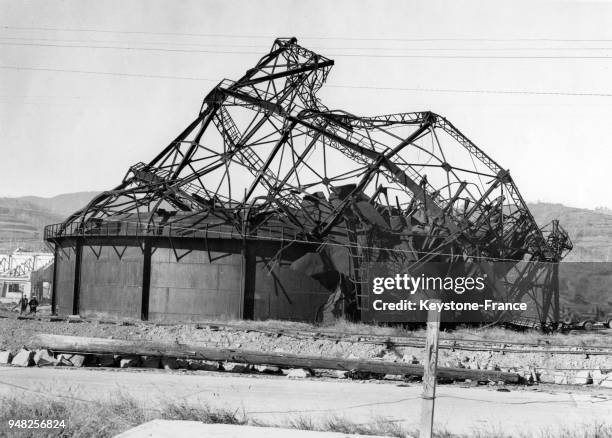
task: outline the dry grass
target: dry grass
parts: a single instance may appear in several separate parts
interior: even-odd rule
[[[47,398],[26,398],[22,396],[0,397],[0,437],[68,437],[75,438],[96,437],[101,438],[112,437],[139,424],[156,419],[201,421],[205,423],[246,424],[246,418],[236,411],[213,409],[207,406],[191,406],[175,402],[163,403],[156,409],[147,408],[133,398],[121,396],[111,402],[93,403],[68,399],[51,400]],[[17,419],[65,419],[66,429],[8,429],[8,421]]]
[[[497,327],[478,328],[474,327],[467,327],[441,332],[441,339],[473,341],[493,341],[565,346],[588,346],[599,345],[612,346],[612,336],[601,334],[596,331],[590,332],[568,334],[562,333],[545,334],[535,331],[519,331]],[[416,338],[425,337],[425,329],[421,328],[412,330],[394,326],[383,326],[361,323],[356,323],[341,319],[337,319],[334,323],[325,325],[316,325],[299,322],[272,320],[258,321],[235,320],[219,322],[229,324],[233,327],[245,329],[266,330],[290,330],[315,331],[345,335],[367,335]]]
[[[341,417],[331,417],[321,422],[315,422],[311,417],[297,417],[286,422],[282,426],[292,429],[336,432],[346,434],[370,435],[403,438],[415,437],[419,435],[409,431],[396,422],[380,418],[368,423],[356,423]]]
[[[208,406],[196,406],[182,402],[162,402],[157,409],[150,409],[130,397],[122,396],[113,401],[101,403],[94,403],[70,399],[26,398],[22,394],[0,398],[0,437],[57,437],[68,438],[95,437],[104,438],[113,436],[145,422],[155,419],[199,421],[205,423],[214,423],[240,425],[247,424],[258,426],[269,426],[265,422],[250,419],[240,411],[212,408]],[[315,421],[309,417],[297,417],[282,424],[273,424],[277,426],[295,429],[339,432],[345,434],[373,435],[400,438],[410,438],[419,436],[415,430],[408,430],[396,422],[377,417],[370,422],[358,423],[339,417],[331,417],[322,421]],[[535,434],[509,434],[495,430],[481,430],[468,434],[455,434],[445,431],[436,431],[435,438],[612,438],[612,427],[601,424],[590,424],[570,428],[551,430],[544,430]],[[66,419],[66,429],[8,429],[8,421],[17,419]]]
[[[315,423],[309,418],[297,418],[287,423],[284,427],[306,430],[330,431],[348,434],[372,435],[399,438],[416,438],[420,435],[416,429],[406,429],[396,422],[380,418],[368,423],[357,423],[338,417],[333,417],[321,423]],[[563,428],[543,430],[533,434],[528,433],[514,434],[492,429],[481,429],[465,434],[457,434],[444,430],[434,430],[434,438],[612,438],[612,426],[601,424],[586,424],[572,428]]]

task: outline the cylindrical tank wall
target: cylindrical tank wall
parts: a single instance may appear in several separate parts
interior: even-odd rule
[[[55,309],[56,313],[61,314],[68,315],[73,313],[73,300],[75,272],[75,251],[76,241],[67,240],[56,244],[55,259],[55,271],[53,285],[53,291],[55,303]]]
[[[201,321],[215,318],[228,319],[250,318],[261,319],[286,319],[304,321],[316,321],[331,292],[318,281],[304,274],[290,269],[290,262],[304,252],[296,248],[282,253],[282,257],[272,260],[279,250],[279,244],[274,242],[249,242],[245,248],[242,241],[235,239],[210,239],[206,242],[192,239],[150,239],[150,264],[147,270],[146,246],[139,240],[99,238],[81,241],[80,264],[77,268],[77,240],[67,240],[57,243],[57,263],[54,286],[56,313],[65,315],[73,313],[74,298],[77,297],[77,312],[83,316],[109,318],[140,318],[143,312],[148,320],[174,322]],[[142,275],[149,271],[148,282]]]
[[[81,255],[79,305],[79,313],[84,317],[93,316],[127,318],[138,318],[140,314],[143,265],[143,255],[140,247],[126,246],[115,247],[111,246],[83,246]]]
[[[157,321],[194,321],[218,317],[225,318],[241,318],[241,267],[242,259],[239,253],[226,253],[199,249],[187,250],[153,247],[151,258],[151,271],[149,305],[149,319]]]

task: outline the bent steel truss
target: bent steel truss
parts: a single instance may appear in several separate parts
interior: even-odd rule
[[[47,227],[45,237],[52,242],[63,237],[112,234],[139,235],[157,234],[197,238],[214,235],[238,236],[243,239],[279,239],[289,245],[294,241],[312,242],[332,267],[351,279],[358,306],[364,307],[367,263],[395,257],[411,270],[428,261],[449,263],[497,259],[512,264],[502,275],[507,276],[514,269],[514,279],[505,281],[506,294],[516,299],[532,293],[539,303],[538,320],[558,319],[558,299],[554,288],[533,290],[536,264],[521,265],[517,262],[558,263],[571,248],[569,237],[555,221],[548,229],[539,228],[508,171],[489,157],[445,118],[430,111],[363,117],[325,107],[316,96],[335,62],[300,46],[294,38],[276,40],[270,52],[237,81],[223,80],[205,98],[196,119],[150,162],[133,165],[119,186],[101,194],[62,223]],[[334,261],[334,244],[349,248],[347,264]]]

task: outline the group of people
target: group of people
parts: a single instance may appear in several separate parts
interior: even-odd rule
[[[18,303],[14,308],[18,307],[19,305],[20,310],[20,314],[24,314],[26,312],[28,305],[30,309],[30,314],[36,314],[39,303],[36,297],[34,296],[33,295],[29,301],[25,295],[22,295],[22,296]]]

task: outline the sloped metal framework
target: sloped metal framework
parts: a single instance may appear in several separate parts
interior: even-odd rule
[[[112,190],[102,193],[62,223],[46,227],[45,236],[48,242],[75,236],[131,235],[135,236],[162,235],[202,239],[213,235],[244,239],[276,239],[288,247],[294,242],[312,242],[322,262],[341,272],[349,281],[358,307],[365,307],[368,262],[397,259],[409,271],[427,262],[505,261],[510,266],[495,284],[507,289],[503,294],[517,300],[530,293],[539,304],[538,319],[544,322],[558,319],[558,294],[553,266],[573,247],[567,234],[556,221],[545,228],[539,228],[508,171],[493,160],[445,118],[430,111],[363,117],[325,107],[317,96],[335,62],[302,47],[293,39],[276,39],[270,52],[237,81],[223,80],[205,98],[196,119],[151,161],[132,166],[121,183]],[[337,261],[337,248],[349,248],[346,263]],[[543,276],[541,267],[546,265],[548,273]]]

